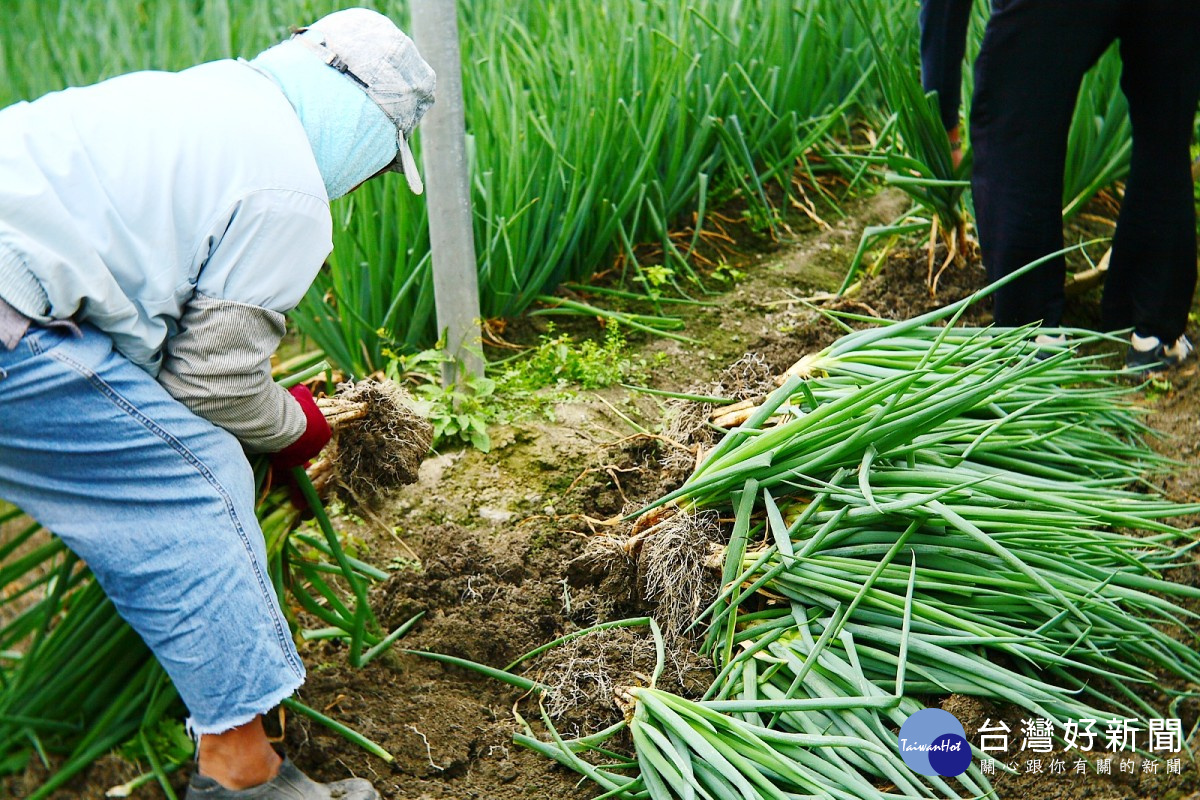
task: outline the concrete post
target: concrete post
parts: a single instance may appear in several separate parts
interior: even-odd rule
[[[412,34],[419,51],[436,73],[435,102],[420,124],[423,173],[429,218],[437,322],[440,333],[445,334],[447,350],[470,375],[482,375],[480,311],[466,150],[461,64],[455,0],[412,0]],[[453,362],[443,372],[443,382],[448,386],[461,379]]]

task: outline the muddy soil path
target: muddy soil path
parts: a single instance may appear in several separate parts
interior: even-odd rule
[[[495,431],[492,452],[452,451],[428,459],[417,483],[397,493],[382,522],[341,521],[362,558],[392,571],[392,577],[372,591],[382,626],[395,627],[419,611],[426,617],[399,645],[503,667],[534,647],[597,622],[647,613],[638,566],[618,551],[593,545],[599,536],[628,530],[618,519],[679,484],[687,469],[662,470],[670,443],[638,433],[629,421],[658,434],[669,407],[662,399],[614,388],[557,407],[554,421],[530,420]],[[316,641],[303,646],[310,677],[300,696],[304,702],[352,726],[396,756],[390,766],[303,719],[288,717],[283,745],[302,767],[323,778],[359,775],[373,779],[387,800],[441,798],[494,800],[591,798],[596,787],[513,743],[514,705],[536,718],[536,708],[510,686],[409,653],[394,651],[361,670],[348,669],[339,646]],[[726,367],[751,352],[776,373],[840,334],[799,299],[837,287],[864,226],[888,222],[904,209],[904,199],[887,191],[860,203],[850,217],[754,261],[736,287],[707,306],[688,310],[688,334],[703,340],[698,346],[659,339],[637,343],[654,368],[650,386],[683,392],[712,384]],[[564,733],[596,729],[618,718],[609,694],[612,682],[650,672],[654,659],[639,635],[618,630],[566,655],[536,659],[521,667],[544,681],[571,672],[575,697],[560,719]],[[965,294],[984,283],[978,264],[944,276],[937,301],[924,291],[925,258],[899,252],[856,299],[856,310],[900,319]],[[998,780],[999,797],[1091,799],[1186,798],[1197,788],[1195,772],[1171,779],[1130,776]],[[1196,499],[1200,449],[1194,369],[1152,395],[1154,425],[1168,434],[1161,447],[1189,464],[1166,487],[1175,499]],[[132,777],[132,767],[109,757],[60,798],[100,798],[105,788]],[[684,656],[666,676],[683,692],[702,691],[707,677],[703,660]],[[974,715],[994,711],[964,697],[942,699],[972,729]],[[147,787],[138,796],[162,797],[157,787]],[[1071,313],[1088,315],[1087,300]]]

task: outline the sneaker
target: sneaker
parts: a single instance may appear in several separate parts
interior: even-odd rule
[[[380,796],[371,783],[363,779],[350,779],[324,784],[312,780],[298,769],[289,759],[284,759],[277,776],[267,783],[241,790],[228,789],[211,778],[195,774],[191,778],[185,800],[379,800]]]
[[[1040,361],[1047,359],[1066,349],[1067,347],[1067,338],[1065,334],[1061,333],[1055,335],[1044,333],[1039,333],[1034,339],[1034,344],[1036,348],[1035,358]]]
[[[1186,336],[1180,336],[1171,346],[1164,345],[1157,337],[1151,336],[1145,337],[1134,333],[1131,337],[1131,343],[1126,355],[1126,369],[1136,372],[1151,373],[1161,372],[1174,368],[1188,359],[1193,352],[1193,348]]]

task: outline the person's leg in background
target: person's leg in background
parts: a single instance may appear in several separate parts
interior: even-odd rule
[[[976,65],[970,127],[974,160],[972,188],[980,246],[989,281],[996,280],[1037,259],[1062,248],[1062,191],[1068,132],[1082,76],[1114,39],[1122,0],[995,0]],[[1048,327],[1060,325],[1064,298],[1065,261],[1060,256],[995,293],[995,322],[1011,327],[1040,321]]]
[[[1132,327],[1141,337],[1154,337],[1168,347],[1184,334],[1196,282],[1196,220],[1190,152],[1200,85],[1200,4],[1190,0],[1126,0],[1120,27],[1122,67],[1121,86],[1129,102],[1133,137],[1131,167],[1120,212],[1103,298],[1104,324],[1109,331]]]
[[[971,15],[972,3],[955,0],[922,0],[919,16],[922,85],[925,91],[937,91],[942,124],[948,132],[958,130],[961,105],[961,80]]]
[[[280,761],[266,740],[259,716],[290,694],[303,682],[304,670],[267,575],[265,545],[255,517],[252,474],[241,447],[231,435],[196,416],[166,393],[156,381],[113,350],[110,338],[85,325],[82,336],[34,326],[11,352],[0,346],[0,497],[16,504],[57,535],[88,564],[124,619],[139,633],[167,671],[192,714],[190,724],[201,737],[200,769],[236,788],[270,780]]]

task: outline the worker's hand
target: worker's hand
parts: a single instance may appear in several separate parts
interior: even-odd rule
[[[957,169],[960,165],[963,159],[963,155],[961,135],[961,127],[958,125],[946,132],[950,143],[950,148],[953,168]]]
[[[316,403],[309,389],[301,384],[289,390],[291,395],[300,404],[306,419],[306,428],[299,438],[289,446],[270,457],[273,469],[277,475],[286,475],[293,467],[302,466],[318,455],[329,441],[332,434],[328,423]]]

